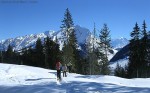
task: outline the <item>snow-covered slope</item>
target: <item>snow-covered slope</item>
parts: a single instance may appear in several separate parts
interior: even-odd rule
[[[60,83],[56,81],[56,71],[54,70],[49,70],[35,67],[31,67],[22,65],[2,64],[1,62],[0,67],[0,93],[128,93],[149,93],[150,91],[150,78],[145,79],[139,78],[141,79],[125,79],[113,76],[92,75],[81,75],[73,73],[68,73],[67,75],[69,76],[62,78],[62,82],[60,82]]]
[[[127,45],[124,47],[115,54],[110,61],[110,66],[112,70],[112,73],[116,67],[117,63],[121,66],[124,67],[126,66],[124,65],[128,65],[129,59],[129,45]]]
[[[118,63],[121,67],[125,67],[126,64],[127,66],[129,61],[128,58],[123,58],[125,59],[121,59],[119,60],[114,62],[110,62],[110,65],[108,65],[112,68],[110,69],[113,70],[116,68],[117,64]]]
[[[130,42],[125,38],[122,37],[117,39],[112,39],[111,42],[112,47],[115,49],[121,49],[122,48]]]
[[[84,44],[85,43],[87,38],[91,33],[89,29],[82,27],[78,25],[76,25],[75,28],[76,33],[75,34],[77,35],[77,39],[79,44]]]

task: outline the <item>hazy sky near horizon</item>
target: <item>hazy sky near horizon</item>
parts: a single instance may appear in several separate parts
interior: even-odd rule
[[[104,23],[108,23],[107,24],[111,32],[111,37],[114,38],[118,38],[123,37],[130,38],[130,33],[133,29],[134,26],[136,22],[138,23],[141,28],[144,19],[146,21],[149,31],[150,23],[150,0],[0,0],[0,40],[9,38],[13,38],[19,36],[23,36],[25,35],[39,33],[50,30],[54,30],[56,31],[60,30],[61,22],[63,20],[64,14],[66,8],[70,8],[69,9],[72,15],[73,19],[75,25],[79,25],[83,27],[88,28],[91,32],[93,29],[93,25],[95,21],[96,24],[96,28],[98,32],[102,28]]]

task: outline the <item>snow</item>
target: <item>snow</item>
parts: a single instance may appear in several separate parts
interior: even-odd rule
[[[129,40],[125,39],[127,38],[121,37],[119,38],[113,39],[111,40],[111,44],[114,49],[120,49],[127,45],[129,42]]]
[[[84,44],[85,43],[87,38],[91,33],[89,29],[82,27],[78,25],[75,26],[75,30],[76,32],[75,33],[77,37],[77,40],[79,44]]]
[[[39,37],[44,43],[44,37],[45,39],[48,35],[52,40],[55,40],[57,35],[57,38],[59,42],[58,42],[60,45],[60,49],[62,49],[63,45],[63,41],[62,37],[63,37],[61,33],[62,32],[61,30],[57,31],[49,30],[50,31],[46,31],[42,33],[34,34],[27,35],[23,36],[15,37],[17,38],[12,38],[4,40],[0,40],[0,49],[2,50],[6,50],[9,44],[13,46],[14,50],[16,50],[17,51],[22,49],[23,48],[28,47],[34,45],[35,45],[36,42]],[[76,27],[75,25],[75,33],[77,37],[78,43],[80,44],[84,44],[86,40],[86,39],[90,34],[90,33],[89,29],[87,29],[83,27],[81,27],[77,25]]]
[[[128,93],[126,92],[135,93],[149,93],[150,91],[150,78],[145,78],[147,79],[142,78],[130,79],[125,79],[113,76],[93,75],[83,75],[72,73],[67,73],[67,77],[63,77],[61,82],[60,83],[56,81],[56,72],[55,70],[51,70],[35,67],[26,66],[22,65],[4,64],[0,63],[0,93]]]
[[[129,59],[128,61],[128,57],[127,57],[123,59],[121,59],[119,60],[114,62],[110,62],[109,66],[111,70],[111,75],[114,75],[114,72],[117,66],[117,63],[122,67],[124,68],[127,64],[128,66]]]
[[[118,51],[114,49],[113,48],[114,53],[112,55],[109,51],[108,54],[108,60],[111,60],[113,57]]]
[[[117,62],[121,67],[126,67],[124,66],[128,64],[128,58],[123,58],[125,59],[121,59],[119,60],[114,62],[110,62],[110,66],[113,71],[117,66]]]
[[[45,39],[48,35],[52,40],[55,40],[57,35],[57,38],[59,42],[58,42],[60,45],[60,49],[62,49],[63,45],[63,41],[62,37],[63,37],[61,33],[62,32],[61,30],[57,31],[49,30],[50,31],[46,31],[42,33],[34,34],[27,35],[23,36],[19,36],[15,38],[11,38],[4,40],[0,40],[0,50],[6,50],[9,44],[13,46],[14,50],[16,50],[17,51],[27,47],[35,45],[35,43],[39,37],[44,43],[44,37]],[[91,40],[93,36],[92,35],[89,29],[88,29],[84,27],[82,27],[78,25],[76,25],[75,28],[75,32],[77,39],[78,43],[81,44],[85,44],[87,39],[89,38],[87,37],[91,37]],[[129,41],[125,38],[122,37],[118,39],[112,39],[111,44],[112,45],[114,49],[122,48],[126,45],[127,45]],[[98,41],[99,43],[99,40],[95,40]],[[98,39],[97,37],[96,39]]]

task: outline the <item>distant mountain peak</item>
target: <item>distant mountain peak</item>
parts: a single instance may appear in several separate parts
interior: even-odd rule
[[[122,48],[129,43],[129,40],[123,37],[121,37],[117,39],[112,39],[111,42],[112,47],[115,49],[121,49]]]
[[[10,38],[5,40],[1,40],[0,43],[0,50],[6,50],[9,44],[13,46],[14,50],[19,50],[23,48],[35,45],[36,42],[39,37],[43,42],[44,38],[48,37],[46,36],[50,37],[53,40],[57,39],[56,38],[56,36],[58,40],[61,48],[60,49],[63,47],[63,41],[62,37],[61,30],[57,31],[49,30],[42,33],[34,34],[32,34],[23,36],[19,36],[15,38]],[[76,25],[75,28],[75,33],[77,38],[78,44],[84,44],[86,43],[88,38],[91,36],[92,36],[92,35],[89,29],[88,29],[84,27],[79,26],[81,25]],[[127,44],[128,44],[128,40],[125,38],[122,37],[118,39],[112,39],[111,43],[112,43],[113,48],[118,49],[116,48],[121,48]]]
[[[52,35],[57,31],[50,30],[49,31],[45,31],[44,34],[48,36],[48,35]]]
[[[46,31],[42,33],[34,34],[27,35],[23,36],[19,36],[15,38],[10,38],[5,40],[1,40],[0,43],[0,49],[2,50],[6,50],[9,44],[12,46],[13,46],[14,50],[19,50],[26,47],[33,45],[34,45],[38,38],[40,38],[42,40],[48,36],[49,37],[53,40],[55,40],[56,39],[56,35],[57,37],[58,38],[60,42],[59,42],[61,46],[59,47],[62,47],[62,37],[61,30],[57,31],[49,30],[50,31]],[[86,28],[82,27],[78,25],[76,25],[75,28],[75,33],[77,37],[78,43],[85,43],[86,39],[89,35],[90,31]]]

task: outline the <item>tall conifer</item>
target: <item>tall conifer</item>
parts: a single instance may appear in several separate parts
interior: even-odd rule
[[[108,60],[108,52],[111,48],[110,41],[111,41],[109,28],[108,28],[107,24],[104,24],[103,27],[100,32],[99,36],[100,40],[100,45],[99,43],[101,50],[100,56],[101,54],[101,60],[100,58],[101,62],[100,60],[101,69],[100,67],[101,71],[101,74],[109,74],[110,72]]]

